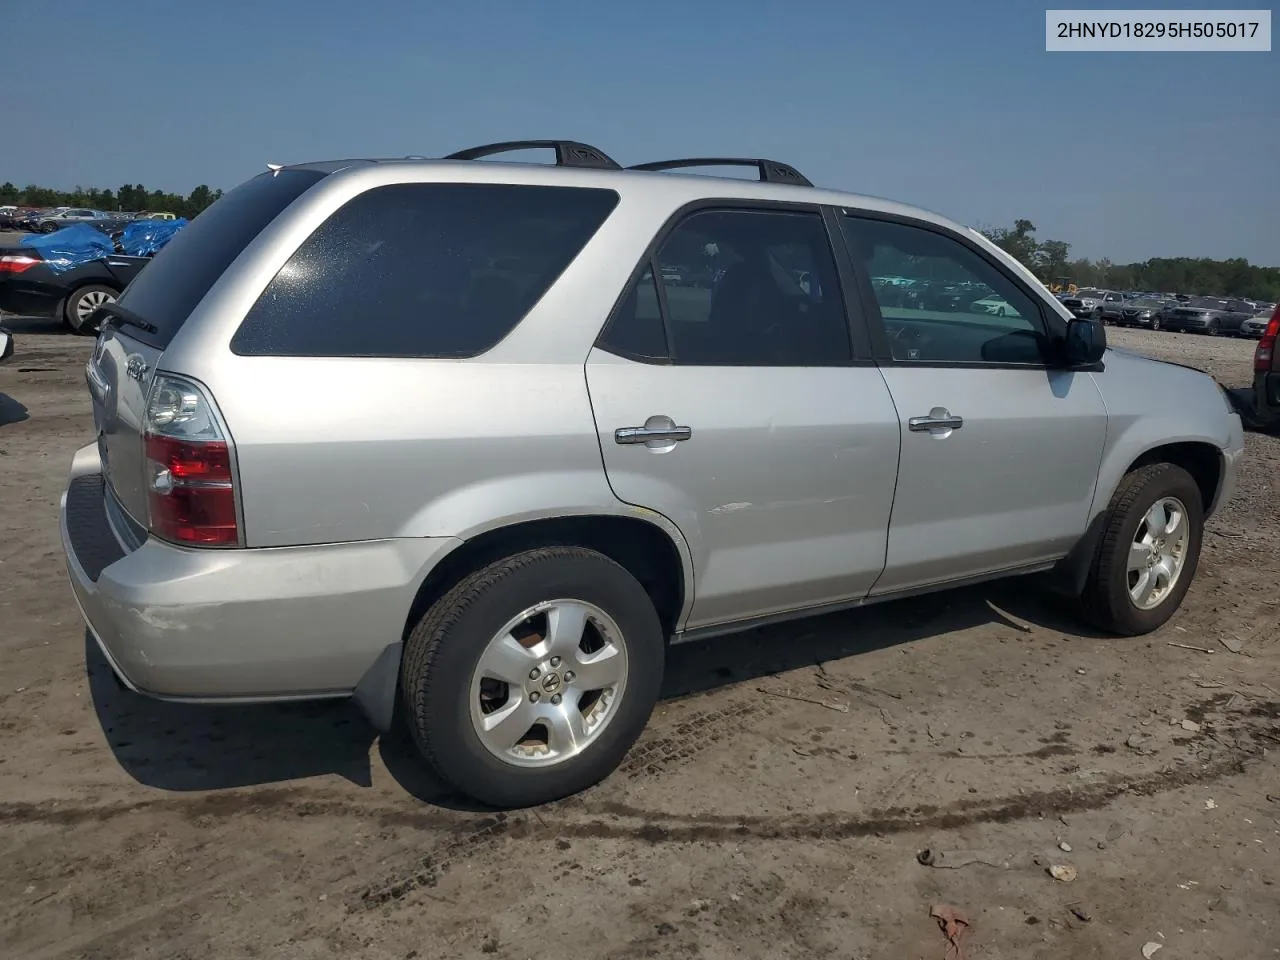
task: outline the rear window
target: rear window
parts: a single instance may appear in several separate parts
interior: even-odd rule
[[[240,355],[421,357],[466,358],[486,352],[513,330],[584,247],[619,202],[612,190],[548,186],[430,183],[377,187],[352,199],[328,219],[300,247],[269,284],[232,339],[232,350]]]
[[[127,335],[164,350],[199,303],[239,254],[280,212],[326,174],[308,170],[283,170],[259,175],[227,193],[176,234],[126,288],[119,302],[159,328],[155,335],[130,326]]]

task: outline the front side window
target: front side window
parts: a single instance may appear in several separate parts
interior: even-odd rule
[[[834,259],[824,221],[818,212],[727,209],[698,211],[687,216],[665,239],[654,257],[665,310],[671,360],[682,365],[823,366],[849,364],[852,356],[848,326]]]
[[[871,279],[893,360],[910,363],[993,363],[1042,364],[1045,329],[1038,303],[1023,289],[971,247],[957,239],[922,227],[848,215],[842,218],[851,253]]]
[[[268,285],[232,339],[232,350],[240,355],[466,358],[488,351],[515,328],[577,256],[619,202],[612,190],[566,187],[462,183],[415,183],[377,187],[353,198],[321,225],[298,249]]]

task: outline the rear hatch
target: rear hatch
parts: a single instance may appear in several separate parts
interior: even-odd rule
[[[177,234],[128,285],[118,304],[146,327],[113,317],[104,327],[86,370],[92,401],[97,440],[109,494],[133,521],[144,528],[149,523],[145,460],[145,436],[148,391],[165,350],[212,286],[252,240],[291,203],[325,175],[313,170],[282,170],[253,178],[222,197]]]

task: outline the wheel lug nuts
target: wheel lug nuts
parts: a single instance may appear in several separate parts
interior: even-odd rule
[[[540,699],[540,693],[536,691],[532,691],[529,696],[530,702],[538,702]]]
[[[551,701],[553,705],[558,705],[562,702],[562,698],[560,694],[556,694],[551,697]]]
[[[540,676],[540,672],[539,668],[535,667],[530,671],[529,678],[532,680],[536,680]]]
[[[567,671],[564,675],[564,680],[567,682],[572,682],[575,678],[576,674],[572,671]]]
[[[550,665],[554,668],[559,666],[561,662],[561,658],[558,656],[553,656],[550,661]]]

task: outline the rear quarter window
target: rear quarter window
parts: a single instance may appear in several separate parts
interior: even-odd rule
[[[265,289],[232,339],[232,350],[239,355],[467,358],[486,352],[513,330],[579,253],[616,206],[619,196],[611,190],[527,185],[430,183],[389,185],[368,190],[341,207],[305,241]]]
[[[212,286],[251,241],[291,203],[326,175],[312,170],[282,170],[275,173],[264,173],[242,184],[216,201],[175,235],[130,283],[119,300],[122,305],[158,327],[154,334],[129,326],[128,335],[159,349],[165,349]]]

